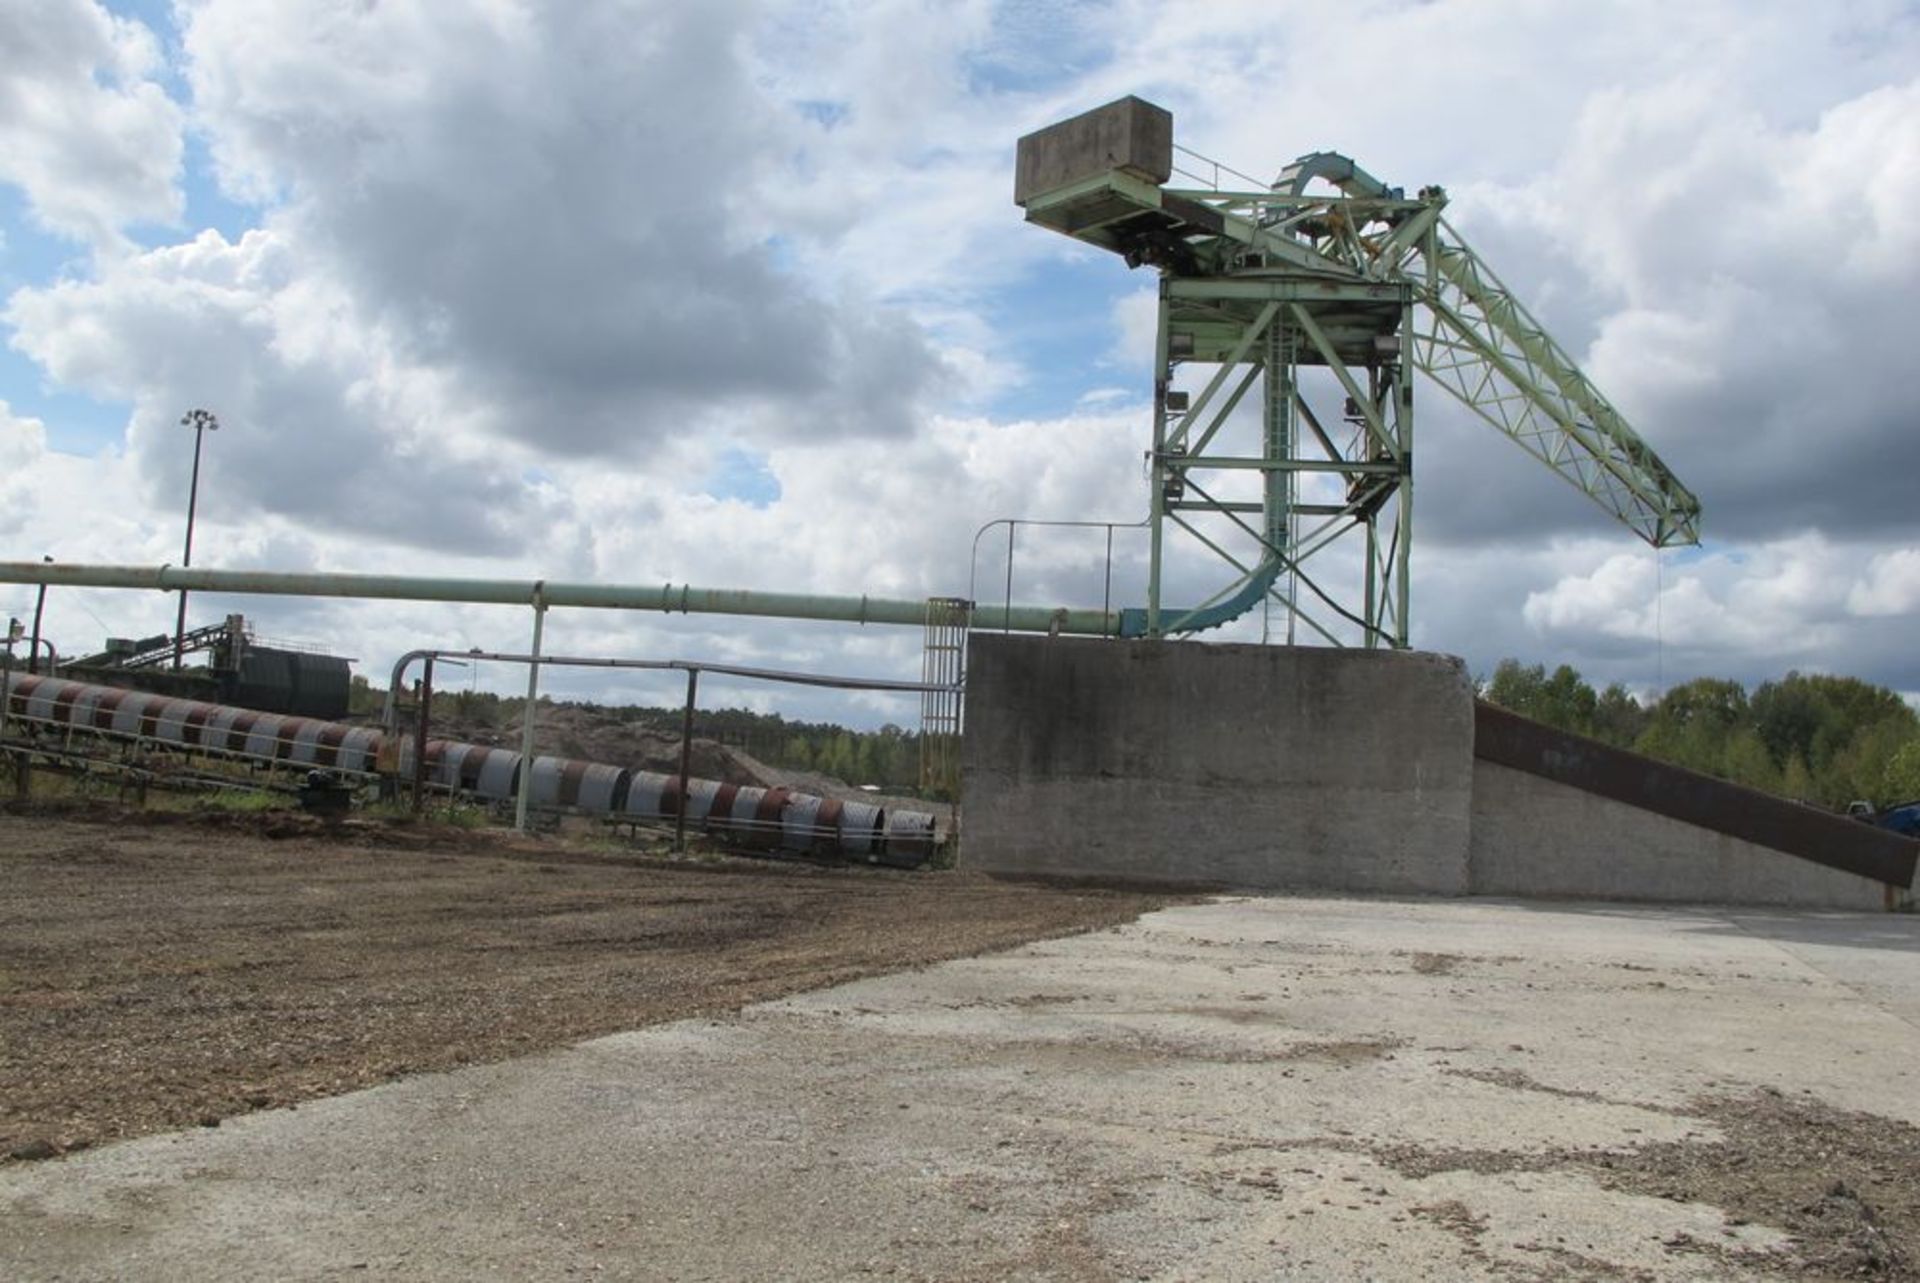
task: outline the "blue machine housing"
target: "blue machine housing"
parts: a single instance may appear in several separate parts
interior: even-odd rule
[[[1872,819],[1878,826],[1920,841],[1920,799],[1881,812]]]

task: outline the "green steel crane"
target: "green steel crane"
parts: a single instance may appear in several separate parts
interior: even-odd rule
[[[1444,218],[1445,191],[1432,185],[1408,199],[1335,152],[1310,153],[1266,185],[1173,144],[1170,114],[1137,98],[1126,98],[1021,139],[1014,197],[1031,221],[1159,271],[1147,607],[1124,613],[1123,632],[1156,637],[1212,628],[1271,602],[1330,643],[1355,636],[1366,646],[1408,646],[1414,406],[1407,366],[1416,368],[1655,547],[1698,542],[1699,503]],[[1176,533],[1234,568],[1232,581],[1197,607],[1172,607],[1161,600],[1162,576]],[[1351,567],[1359,544],[1359,600],[1338,595],[1322,566]],[[1236,412],[1258,385],[1258,436]]]

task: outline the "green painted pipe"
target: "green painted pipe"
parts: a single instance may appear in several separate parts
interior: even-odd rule
[[[756,616],[920,627],[926,623],[926,600],[780,593],[674,585],[646,586],[519,580],[427,577],[321,572],[287,572],[13,561],[0,563],[0,583],[271,595],[617,609]],[[1010,606],[976,605],[971,622],[979,629],[1114,637],[1120,632],[1119,612],[1016,605]]]

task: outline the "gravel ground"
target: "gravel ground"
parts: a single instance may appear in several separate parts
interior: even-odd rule
[[[435,827],[357,824],[326,832],[302,816],[209,816],[17,810],[0,816],[0,1163],[19,1162],[353,1090],[413,1073],[501,1059],[618,1030],[736,1009],[750,1002],[1129,920],[1165,898],[1006,884],[953,872],[919,873],[714,858],[677,862],[628,854],[609,846]]]

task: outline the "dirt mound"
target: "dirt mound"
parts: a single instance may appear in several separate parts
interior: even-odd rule
[[[893,810],[905,810],[932,813],[944,817],[948,809],[945,804],[915,797],[891,795],[866,789],[817,772],[770,765],[736,750],[723,750],[729,753],[741,769],[753,775],[764,786],[780,786],[811,795],[848,801],[859,801]]]

